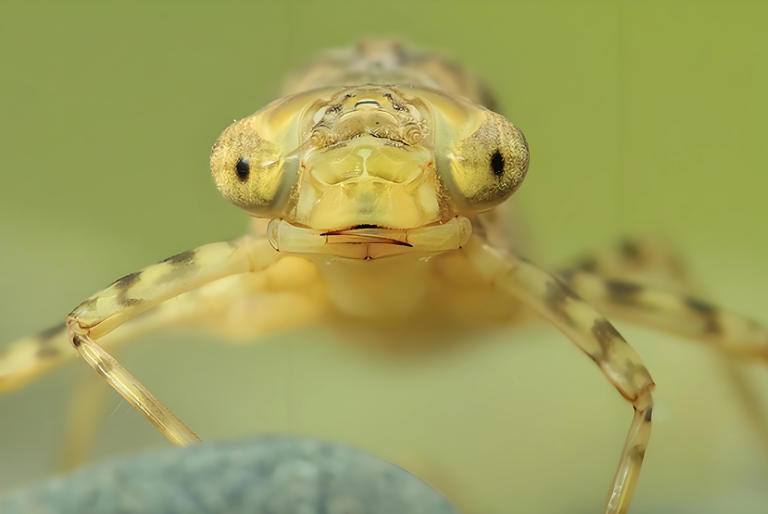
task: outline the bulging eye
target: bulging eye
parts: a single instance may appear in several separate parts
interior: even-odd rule
[[[474,113],[475,123],[469,125],[468,135],[451,134],[440,137],[442,143],[436,150],[436,162],[439,173],[450,194],[455,205],[459,211],[469,213],[478,212],[489,209],[505,200],[520,186],[527,172],[529,160],[529,152],[523,133],[501,115],[485,109],[479,109]],[[450,130],[447,126],[444,130]]]
[[[210,161],[212,174],[219,190],[226,199],[256,216],[271,216],[282,208],[295,181],[294,159],[286,159],[280,147],[260,134],[259,120],[254,118],[257,114],[234,123],[223,132],[214,146]]]
[[[255,113],[230,125],[219,137],[212,150],[210,161],[212,175],[221,194],[229,201],[258,217],[271,217],[283,214],[290,206],[290,201],[297,185],[304,141],[308,138],[307,129],[314,125],[313,119],[317,106],[325,106],[337,88],[315,90],[282,98],[271,103]]]

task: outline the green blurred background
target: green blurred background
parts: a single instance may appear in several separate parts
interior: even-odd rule
[[[648,1],[410,2],[389,1],[371,4],[344,2],[98,4],[9,2],[0,7],[0,143],[3,179],[0,193],[0,345],[46,327],[114,278],[184,249],[238,235],[247,228],[247,218],[219,197],[206,170],[209,148],[224,126],[271,101],[283,76],[323,47],[349,44],[364,36],[393,35],[455,57],[493,86],[505,114],[525,131],[533,154],[529,177],[517,197],[541,262],[549,266],[629,233],[663,233],[678,244],[709,298],[768,323],[766,166],[768,130],[767,4],[741,1]],[[307,330],[268,338],[259,344],[235,346],[201,335],[160,334],[119,350],[120,359],[206,440],[270,432],[289,432],[348,442],[408,467],[440,487],[468,513],[593,513],[601,509],[632,411],[590,363],[552,327],[535,324],[486,334],[434,356],[385,359],[327,332]],[[632,513],[754,513],[768,510],[768,452],[748,424],[719,356],[700,345],[619,323],[650,369],[658,385],[654,431]],[[53,474],[71,391],[92,373],[78,362],[0,400],[0,491]],[[94,460],[168,444],[116,394],[106,400]],[[759,401],[768,410],[768,371],[751,364],[745,370],[763,394]]]

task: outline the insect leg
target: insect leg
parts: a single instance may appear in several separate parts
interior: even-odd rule
[[[628,278],[648,284],[664,284],[677,290],[691,290],[693,285],[684,265],[683,260],[671,243],[662,238],[645,236],[639,237],[625,238],[617,244],[582,256],[574,261],[572,265],[561,270],[559,274],[566,277],[573,273],[584,271],[614,278]]]
[[[249,342],[262,335],[315,322],[324,311],[325,305],[323,291],[315,286],[319,284],[314,266],[302,260],[286,257],[263,271],[226,277],[168,300],[105,336],[113,345],[142,332],[173,327],[210,333],[232,340],[244,339]],[[87,457],[102,414],[105,389],[102,384],[95,383],[96,375],[90,374],[73,395],[68,428],[65,433],[64,455],[61,460],[64,469],[72,469]],[[70,346],[69,350],[76,356],[77,352]]]
[[[296,257],[285,257],[264,271],[237,275],[220,279],[175,297],[171,301],[163,302],[100,337],[99,343],[108,348],[113,348],[125,342],[133,340],[148,332],[167,328],[184,327],[215,334],[229,340],[246,339],[250,340],[263,334],[300,324],[324,307],[314,266]],[[0,351],[0,393],[8,392],[20,387],[55,368],[79,357],[72,345],[66,325],[62,323],[35,336],[23,338],[13,342]]]
[[[72,346],[71,338],[64,322],[34,336],[26,337],[15,341],[6,346],[0,354],[0,393],[10,392],[25,385],[31,381],[78,357],[78,353]],[[158,317],[145,314],[127,322],[101,338],[102,344],[110,347],[135,338],[164,324],[158,324]]]
[[[536,266],[510,254],[504,254],[477,240],[472,240],[466,247],[467,255],[478,271],[489,279],[495,286],[520,300],[546,318],[553,324],[596,363],[606,377],[626,400],[634,406],[634,415],[610,490],[604,513],[625,513],[628,509],[639,474],[650,435],[653,381],[638,355],[609,322],[589,304],[580,298],[559,280]]]
[[[759,328],[756,323],[730,313],[725,313],[697,298],[692,282],[686,273],[682,258],[664,240],[644,238],[625,239],[616,247],[578,260],[576,265],[563,269],[559,274],[573,289],[606,312],[616,316],[693,338],[712,342],[716,348],[724,353],[720,361],[726,378],[733,386],[748,418],[748,422],[768,451],[768,415],[761,404],[760,395],[735,359],[731,344],[719,344],[717,337],[704,333],[716,328],[726,328],[741,325],[752,328],[752,338],[763,339],[768,347],[768,331]],[[670,319],[664,320],[664,316],[679,319],[681,326],[689,319],[688,330],[675,329],[679,325]],[[690,319],[703,316],[707,318],[702,332],[700,320]],[[720,317],[732,320],[720,323]]]
[[[73,348],[69,331],[64,322],[36,335],[19,339],[6,346],[0,354],[0,393],[9,392],[21,387],[33,380],[78,357],[77,351]],[[156,308],[134,319],[128,321],[102,337],[100,341],[104,346],[111,347],[136,338],[149,331],[173,325],[170,319],[162,319],[155,315]]]
[[[607,312],[628,320],[712,344],[734,355],[763,360],[768,360],[768,329],[746,317],[720,308],[696,297],[673,291],[646,286],[636,282],[602,277],[593,273],[581,271],[567,275],[567,282],[576,292],[594,303]]]
[[[64,322],[35,336],[19,339],[6,346],[0,353],[0,392],[6,392],[18,388],[37,377],[66,362],[76,355],[67,337],[67,332]]]
[[[102,291],[94,295],[74,309],[67,318],[67,326],[71,333],[72,342],[82,358],[134,407],[141,412],[172,442],[179,445],[187,445],[200,439],[191,431],[144,386],[99,345],[96,341],[124,323],[155,307],[162,302],[227,276],[263,270],[279,257],[266,240],[246,237],[234,241],[209,244],[169,258],[164,261],[123,277]]]

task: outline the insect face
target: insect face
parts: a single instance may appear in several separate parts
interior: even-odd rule
[[[430,231],[459,218],[465,219],[439,230],[440,237],[425,236],[432,251],[459,247],[468,235],[468,217],[499,204],[520,186],[528,167],[528,148],[521,132],[501,116],[471,102],[428,89],[381,86],[359,86],[348,88],[320,89],[285,98],[228,127],[214,147],[211,159],[212,174],[223,196],[258,217],[268,217],[283,225],[273,233],[293,236],[275,237],[275,248],[296,248],[297,237],[302,238],[302,252],[321,244],[323,253],[329,253],[327,234],[344,235],[344,244],[394,244],[404,248],[414,248],[412,236],[391,231]],[[369,231],[377,230],[375,238]]]

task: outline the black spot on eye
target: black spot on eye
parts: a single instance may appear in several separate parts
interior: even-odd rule
[[[505,166],[504,158],[498,149],[492,154],[490,163],[493,173],[498,176],[502,175],[504,171],[504,164]]]
[[[248,157],[240,157],[237,162],[235,168],[238,179],[243,182],[247,180],[249,176],[250,172],[250,165]]]

